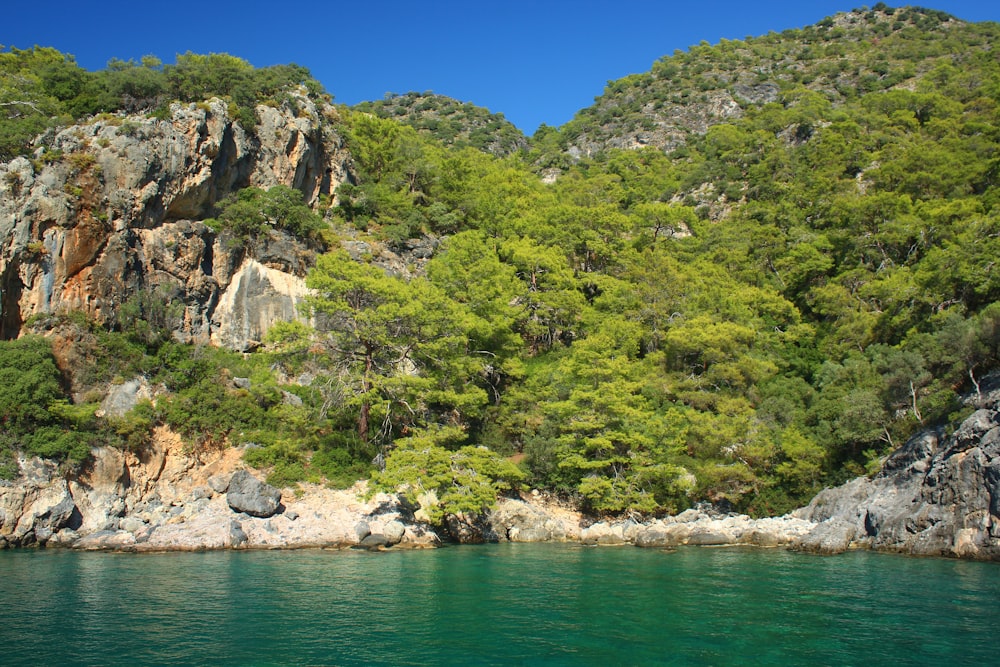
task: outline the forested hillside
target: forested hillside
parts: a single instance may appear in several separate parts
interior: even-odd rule
[[[611,83],[596,104],[562,128],[541,128],[526,149],[499,158],[491,147],[510,143],[474,139],[447,144],[386,114],[332,107],[327,115],[353,156],[352,177],[315,205],[315,219],[277,191],[263,220],[321,239],[327,249],[308,276],[310,320],[276,326],[262,349],[247,357],[172,342],[168,305],[138,294],[114,328],[88,326],[67,312],[30,323],[40,333],[75,327],[92,352],[73,373],[77,400],[72,403],[54,365],[31,365],[31,375],[16,370],[45,343],[30,339],[2,343],[0,406],[4,448],[80,459],[80,440],[140,447],[153,424],[168,423],[200,446],[253,443],[245,460],[268,470],[276,483],[371,476],[376,489],[407,485],[411,496],[444,512],[480,509],[508,487],[540,487],[571,496],[589,511],[653,513],[680,509],[700,500],[725,501],[754,514],[780,513],[806,501],[825,485],[878,469],[879,461],[921,427],[952,424],[971,409],[960,402],[1000,363],[1000,111],[999,24],[969,24],[931,10],[893,10],[880,4],[784,33],[697,47],[660,59],[649,72]],[[185,55],[176,66],[117,64],[91,75],[54,50],[0,52],[1,155],[45,151],[28,138],[64,117],[112,110],[155,113],[169,99],[227,94],[241,110],[254,106],[219,82],[192,83],[200,56]],[[94,416],[102,382],[142,375],[170,390],[117,422]],[[301,67],[254,70],[235,60],[255,101],[281,105],[284,85],[307,83],[317,97],[322,91]],[[432,239],[437,249],[422,273],[405,279],[367,261],[380,246],[402,247],[416,238]],[[252,192],[217,206],[214,229],[241,229],[266,193]],[[158,83],[146,95],[127,94],[117,81],[147,77]],[[39,427],[74,435],[60,448],[38,438]],[[80,84],[65,93],[53,83],[61,72]],[[251,389],[231,385],[232,377],[251,377]],[[38,410],[22,411],[23,396],[32,396]]]
[[[430,92],[420,93],[410,92],[405,94],[388,94],[381,100],[359,104],[354,108],[359,111],[368,112],[383,118],[390,118],[413,127],[422,133],[435,138],[445,145],[458,148],[469,146],[503,157],[527,148],[528,140],[520,130],[504,118],[503,113],[491,113],[487,109]]]

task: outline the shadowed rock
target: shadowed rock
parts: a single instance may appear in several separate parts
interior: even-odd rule
[[[389,540],[385,535],[379,534],[370,534],[360,541],[359,547],[371,550],[377,550],[391,546]]]
[[[917,434],[889,457],[880,473],[873,479],[860,478],[818,494],[808,506],[796,512],[796,516],[820,524],[799,542],[798,547],[811,551],[838,552],[851,547],[870,547],[881,550],[916,554],[1000,560],[1000,395],[1000,389],[993,389],[979,401],[980,408],[963,422],[950,437],[944,438],[937,429]]]

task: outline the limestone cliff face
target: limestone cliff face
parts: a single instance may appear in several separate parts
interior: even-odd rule
[[[285,185],[300,189],[314,206],[348,177],[349,154],[323,114],[333,113],[300,96],[295,109],[259,106],[257,128],[251,134],[230,116],[226,104],[218,99],[196,105],[173,104],[169,120],[112,116],[64,129],[53,138],[51,148],[31,161],[20,157],[0,166],[0,338],[16,338],[29,315],[80,310],[103,322],[115,317],[120,305],[142,289],[183,304],[183,318],[175,334],[184,339],[215,342],[238,350],[250,347],[276,318],[292,318],[304,289],[303,278],[317,250],[278,232],[251,243],[239,243],[225,234],[217,234],[201,223],[219,200],[239,188]]]

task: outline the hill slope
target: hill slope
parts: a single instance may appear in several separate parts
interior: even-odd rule
[[[996,24],[966,25],[932,12],[878,10],[838,16],[801,31],[697,49],[665,60],[602,97],[612,120],[595,124],[596,111],[536,135],[530,161],[449,145],[390,118],[332,106],[308,86],[260,87],[260,73],[252,105],[218,99],[94,117],[36,139],[31,155],[4,163],[0,190],[4,337],[40,332],[48,339],[0,345],[12,368],[56,342],[44,374],[12,374],[0,399],[8,477],[14,450],[70,459],[85,457],[87,443],[110,441],[139,447],[158,423],[174,427],[196,446],[248,445],[247,462],[266,468],[276,483],[367,474],[374,459],[373,488],[434,489],[431,515],[482,511],[498,494],[527,484],[572,496],[590,513],[666,513],[705,499],[761,514],[785,511],[825,486],[873,470],[914,433],[932,424],[957,424],[981,398],[983,377],[1000,365],[1000,123],[1000,67],[994,53]],[[132,379],[165,389],[117,422],[97,414],[108,381]],[[683,129],[683,144],[630,148],[628,123],[646,110]],[[723,119],[717,103],[692,100],[667,116],[672,81],[704,81],[706,95],[745,95],[739,112]],[[213,339],[249,353],[244,357],[201,345],[225,320],[237,334]],[[220,314],[253,312],[267,319],[220,320]],[[34,410],[23,411],[23,395],[36,396]],[[552,167],[558,177],[541,179],[536,172]],[[89,354],[70,354],[74,341]]]
[[[373,113],[382,118],[390,118],[410,126],[448,146],[459,148],[469,146],[500,157],[525,149],[529,142],[522,132],[500,114],[492,113],[487,109],[445,96],[428,93],[409,92],[405,94],[389,94],[382,100],[355,105],[354,110]]]
[[[609,82],[603,94],[560,130],[560,147],[576,156],[587,156],[611,148],[636,148],[648,146],[669,150],[682,146],[714,125],[742,118],[748,111],[771,103],[790,104],[796,91],[813,90],[835,107],[869,93],[897,89],[913,90],[927,77],[943,77],[966,68],[978,69],[993,60],[998,29],[995,24],[969,24],[941,12],[919,8],[892,9],[880,3],[871,10],[856,10],[828,18],[812,26],[711,45],[705,42],[659,59],[648,72]]]

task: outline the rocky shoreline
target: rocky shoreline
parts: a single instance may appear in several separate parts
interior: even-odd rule
[[[179,498],[165,503],[151,498],[119,517],[111,516],[122,499],[108,489],[90,488],[83,493],[92,502],[76,504],[71,489],[85,489],[79,481],[63,485],[45,476],[38,467],[49,468],[37,460],[26,462],[40,484],[25,496],[33,499],[15,521],[12,506],[23,497],[13,485],[0,488],[0,517],[5,531],[0,538],[1,547],[55,547],[89,551],[159,552],[228,549],[365,548],[371,549],[432,548],[448,543],[517,542],[572,542],[588,545],[629,545],[664,548],[685,545],[740,545],[796,547],[801,538],[815,529],[816,523],[791,516],[755,520],[743,515],[718,513],[707,507],[688,510],[676,516],[645,522],[630,520],[597,521],[539,494],[503,499],[489,515],[471,520],[453,515],[438,529],[416,519],[413,509],[394,496],[379,494],[366,501],[364,483],[340,491],[309,485],[297,495],[272,488],[241,468],[231,473],[212,475]]]
[[[505,500],[483,517],[450,517],[438,529],[419,520],[419,513],[395,496],[380,494],[366,500],[364,481],[345,491],[314,485],[280,491],[262,482],[243,465],[239,448],[192,452],[169,429],[158,429],[149,449],[136,453],[98,447],[85,470],[66,472],[53,463],[36,458],[20,460],[21,478],[0,484],[0,548],[36,546],[142,552],[167,550],[334,548],[432,548],[447,542],[575,542],[588,545],[633,545],[652,549],[688,545],[781,547],[819,553],[836,553],[858,548],[913,554],[1000,561],[1000,388],[976,400],[979,408],[946,438],[940,430],[923,431],[891,455],[875,479],[861,477],[817,495],[809,505],[785,516],[755,519],[702,506],[673,516],[651,520],[594,520],[536,491]]]

